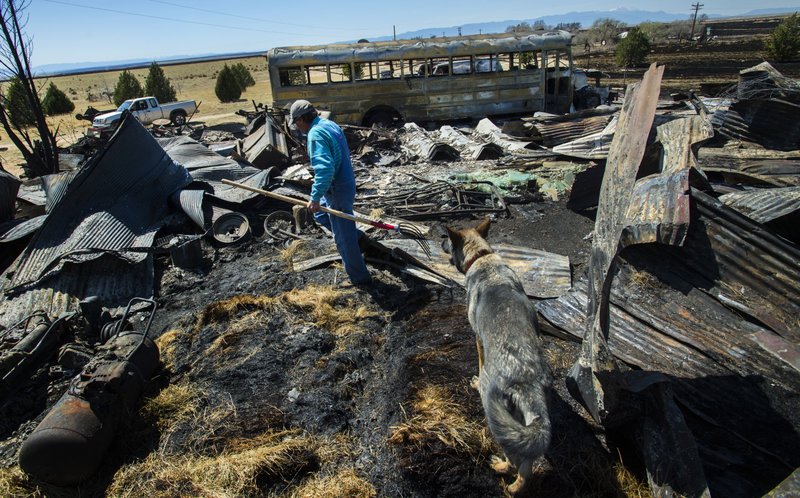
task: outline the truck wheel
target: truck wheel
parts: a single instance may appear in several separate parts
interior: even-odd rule
[[[170,115],[170,119],[173,125],[177,126],[181,126],[186,124],[186,113],[183,111],[175,111]]]

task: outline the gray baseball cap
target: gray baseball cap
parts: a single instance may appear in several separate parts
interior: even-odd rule
[[[315,110],[314,106],[308,101],[300,99],[295,101],[291,104],[289,116],[289,124],[291,125],[295,123],[296,119]]]

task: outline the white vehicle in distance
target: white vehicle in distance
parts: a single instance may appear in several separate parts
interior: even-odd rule
[[[91,127],[87,130],[90,136],[98,137],[113,131],[117,126],[124,111],[129,111],[143,124],[147,125],[159,119],[168,119],[174,126],[180,126],[186,123],[187,117],[196,111],[197,105],[195,101],[187,101],[177,102],[160,105],[155,97],[144,97],[135,99],[130,99],[123,102],[116,111],[95,116]]]

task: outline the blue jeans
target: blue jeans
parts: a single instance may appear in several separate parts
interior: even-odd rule
[[[356,228],[355,222],[319,211],[314,213],[315,221],[333,232],[335,244],[342,260],[346,272],[352,284],[370,284],[372,280],[360,250],[358,240],[363,233]],[[355,189],[341,188],[337,189],[333,186],[322,198],[320,204],[327,207],[350,214],[352,214],[355,193]]]

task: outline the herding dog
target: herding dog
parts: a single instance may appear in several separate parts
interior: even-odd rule
[[[476,334],[479,365],[478,388],[490,431],[505,453],[506,461],[494,461],[493,468],[499,472],[510,471],[509,461],[517,468],[517,480],[507,488],[512,495],[521,492],[532,475],[534,461],[544,454],[550,442],[550,419],[548,413],[547,392],[551,384],[550,370],[542,356],[535,312],[517,275],[491,248],[485,239],[491,222],[487,218],[475,228],[458,231],[448,228],[452,261],[460,271],[466,275],[466,284],[469,322]]]

